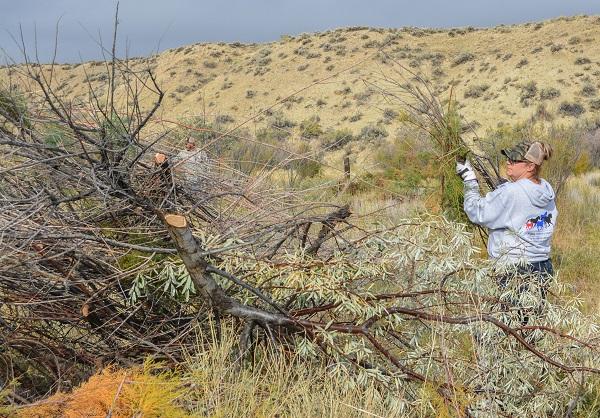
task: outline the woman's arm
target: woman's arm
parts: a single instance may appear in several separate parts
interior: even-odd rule
[[[510,204],[512,192],[512,187],[508,184],[502,184],[495,190],[488,193],[485,197],[481,197],[478,183],[476,180],[464,181],[464,210],[468,217],[472,222],[491,229],[496,229],[509,227]]]

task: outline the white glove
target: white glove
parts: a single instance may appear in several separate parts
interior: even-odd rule
[[[473,180],[477,180],[475,173],[469,161],[470,160],[465,160],[465,163],[457,162],[456,167],[456,173],[461,177],[464,182]]]

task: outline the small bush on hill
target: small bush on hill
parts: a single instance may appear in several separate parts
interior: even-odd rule
[[[383,176],[393,183],[388,185],[394,190],[401,192],[416,191],[427,179],[435,177],[437,173],[435,166],[435,154],[428,142],[421,140],[413,136],[409,136],[390,144],[386,143],[380,146],[375,154],[375,160],[383,170]]]
[[[362,117],[362,113],[358,112],[360,113],[353,114],[355,115],[350,116],[349,121],[353,123],[359,121]]]
[[[583,86],[581,91],[580,94],[585,97],[594,97],[597,95],[598,91],[596,87],[591,84],[587,84]]]
[[[314,138],[320,136],[323,132],[322,128],[320,124],[320,119],[317,115],[309,117],[311,118],[306,119],[301,122],[299,127],[300,131],[300,135],[305,138]]]
[[[387,108],[385,109],[384,110],[383,115],[385,123],[390,123],[398,117],[399,113],[393,109]]]
[[[270,126],[280,129],[284,129],[289,130],[296,126],[296,123],[289,119],[281,112],[277,112],[272,115],[269,121]]]
[[[528,106],[535,97],[537,93],[537,85],[535,81],[531,81],[521,87],[520,101],[523,106]]]
[[[551,100],[556,98],[560,96],[561,93],[560,90],[553,87],[549,87],[549,88],[542,89],[540,92],[540,99],[545,100]]]
[[[462,53],[455,57],[455,58],[452,63],[452,67],[457,66],[473,60],[475,59],[475,55],[471,53]]]
[[[367,89],[361,92],[355,93],[353,97],[354,97],[358,104],[365,104],[373,94],[374,90],[370,88]]]
[[[490,87],[487,83],[482,85],[475,85],[471,86],[465,91],[464,96],[466,98],[478,98],[482,96]]]
[[[310,146],[306,143],[301,143],[293,149],[294,154],[288,157],[290,161],[287,163],[285,167],[288,172],[288,183],[291,187],[295,186],[304,179],[316,177],[320,173],[322,166],[319,155],[315,155],[312,151]]]
[[[378,141],[388,136],[387,132],[382,126],[370,124],[364,127],[363,127],[359,135],[360,140],[374,141]]]
[[[378,41],[374,40],[370,40],[363,44],[363,47],[366,48],[377,48],[381,45],[380,44]]]
[[[232,123],[236,120],[230,115],[226,114],[220,114],[215,117],[215,122],[218,124],[227,124]]]
[[[595,110],[600,110],[600,99],[594,99],[589,102],[590,109]]]
[[[578,117],[585,112],[585,108],[581,104],[577,103],[573,103],[564,101],[560,105],[558,110],[561,115],[565,116]]]
[[[529,64],[529,62],[527,58],[523,58],[516,64],[516,68],[521,68]]]
[[[583,65],[591,63],[591,60],[585,57],[580,57],[576,59],[575,62],[576,65]]]
[[[256,141],[238,140],[230,145],[227,155],[231,159],[231,163],[234,168],[249,175],[255,172],[268,168],[272,168],[278,166],[285,160],[286,154],[279,146],[280,142],[290,135],[277,129],[267,128],[260,128],[256,134]]]
[[[322,140],[322,147],[331,150],[335,150],[341,148],[347,144],[355,139],[352,133],[349,129],[343,129],[337,130],[329,129],[321,136]]]

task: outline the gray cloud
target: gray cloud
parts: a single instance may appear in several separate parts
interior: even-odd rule
[[[407,26],[432,27],[474,26],[482,27],[542,20],[565,15],[600,14],[600,2],[588,0],[463,0],[459,1],[437,0],[408,1],[404,0],[307,0],[300,1],[282,0],[225,0],[219,1],[165,0],[120,0],[119,52],[123,55],[128,44],[130,56],[146,55],[154,51],[195,43],[220,41],[263,42],[275,41],[285,34],[320,31],[346,26],[398,27]],[[14,1],[2,0],[0,23],[0,47],[11,57],[20,58],[20,52],[9,34],[18,37],[20,23],[29,49],[33,51],[35,28],[40,59],[46,61],[51,58],[56,24],[60,18],[58,61],[67,62],[102,58],[97,42],[101,39],[106,46],[110,42],[116,2],[80,0],[26,0]]]

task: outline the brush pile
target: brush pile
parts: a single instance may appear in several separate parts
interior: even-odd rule
[[[150,73],[132,73],[123,62],[113,60],[108,78],[112,83],[103,97],[91,90],[89,103],[66,103],[56,93],[49,68],[26,64],[21,69],[43,95],[26,102],[9,90],[2,91],[0,149],[4,158],[0,179],[0,386],[14,388],[8,395],[10,402],[27,402],[53,391],[69,389],[107,363],[122,365],[135,364],[148,356],[176,365],[195,344],[195,333],[211,324],[218,329],[222,317],[230,318],[238,324],[240,356],[249,358],[258,344],[274,345],[307,358],[326,360],[332,375],[362,384],[374,382],[385,387],[385,400],[402,414],[419,405],[428,410],[444,408],[466,417],[494,411],[508,415],[530,411],[564,412],[575,394],[587,389],[588,376],[600,373],[597,328],[593,319],[583,316],[574,306],[555,305],[539,298],[540,290],[531,285],[525,293],[517,279],[501,292],[496,285],[497,269],[474,256],[477,250],[465,225],[434,217],[412,219],[366,229],[353,226],[350,207],[305,201],[292,191],[273,191],[265,181],[241,173],[210,155],[202,175],[182,181],[182,162],[168,135],[153,128],[152,121],[164,95]],[[439,124],[433,132],[448,159],[454,159],[458,139],[452,112],[430,114]],[[149,88],[142,93],[155,95],[155,105],[148,110],[139,106],[140,85]],[[114,97],[117,81],[127,96]],[[522,310],[528,311],[530,323],[521,323]]]

